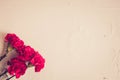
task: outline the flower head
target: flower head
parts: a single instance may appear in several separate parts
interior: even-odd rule
[[[29,61],[34,57],[35,53],[34,49],[29,46],[25,46],[23,51],[24,52],[20,53],[20,55],[24,61]]]
[[[23,76],[27,68],[26,64],[22,61],[16,58],[14,58],[8,63],[10,64],[8,68],[8,73],[11,75],[15,75],[17,79],[18,78],[19,78],[22,74]]]
[[[44,68],[45,59],[37,52],[35,56],[34,56],[30,62],[31,62],[31,65],[32,63],[35,67],[35,72],[39,72],[42,68]]]
[[[15,35],[17,34],[12,34],[8,33],[5,37],[5,41],[10,42],[8,43],[13,43],[17,41],[18,40],[20,39]]]

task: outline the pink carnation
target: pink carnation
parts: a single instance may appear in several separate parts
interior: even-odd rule
[[[15,35],[17,34],[10,34],[10,33],[5,36],[5,41],[6,41],[13,44],[15,42],[20,39]]]
[[[12,44],[12,46],[19,52],[20,52],[24,49],[25,45],[24,47],[24,42],[21,40],[19,40]]]
[[[25,46],[24,47],[24,42],[23,41],[19,39],[20,38],[15,35],[17,34],[7,34],[5,38],[5,41],[9,42],[12,46],[13,47],[19,52],[23,52],[21,51],[23,50]]]
[[[21,59],[26,60],[24,61],[29,61],[30,60],[34,57],[35,53],[34,49],[29,46],[25,46],[25,47],[22,53],[20,53]]]
[[[32,63],[35,67],[35,72],[39,72],[42,68],[44,68],[45,59],[37,52],[35,56],[34,56],[30,62],[31,62],[31,65]]]
[[[9,43],[12,47],[16,49],[17,53],[18,53],[20,54],[16,57],[12,59],[10,60],[12,61],[8,61],[8,65],[9,65],[8,69],[8,73],[12,75],[14,75],[17,77],[15,78],[19,78],[22,74],[23,76],[25,72],[27,68],[27,67],[29,64],[26,65],[26,63],[29,63],[33,65],[34,67],[35,65],[35,72],[39,72],[40,70],[44,68],[45,60],[42,56],[31,47],[29,46],[25,46],[23,41],[18,38],[20,37],[18,37],[14,34],[7,34],[5,38],[5,41]]]
[[[8,68],[8,73],[11,75],[15,75],[17,79],[18,78],[19,78],[22,74],[23,76],[27,68],[26,64],[20,60],[16,58],[14,58],[9,62],[10,64],[10,66]]]

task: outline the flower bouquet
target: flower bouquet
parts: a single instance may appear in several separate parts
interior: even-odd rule
[[[12,51],[16,51],[17,55],[16,56],[12,58],[7,61],[7,67],[4,71],[4,72],[1,73],[0,76],[1,77],[8,74],[12,76],[8,77],[5,79],[3,80],[9,80],[14,77],[19,78],[20,78],[20,76],[25,74],[26,70],[30,67],[35,67],[35,72],[40,72],[42,68],[43,70],[44,66],[45,60],[39,53],[39,52],[36,51],[30,46],[25,45],[23,41],[17,36],[15,35],[17,34],[12,34],[8,33],[5,37],[4,42],[5,40],[5,47],[3,51],[4,53],[5,54],[0,57],[0,61],[1,61],[5,58],[7,57],[8,53],[11,54],[12,54]]]

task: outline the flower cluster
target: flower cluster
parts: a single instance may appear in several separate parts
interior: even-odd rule
[[[38,53],[40,52],[35,51],[32,47],[25,45],[23,41],[17,36],[15,35],[17,34],[7,34],[5,37],[5,42],[8,42],[10,46],[11,44],[12,48],[16,50],[16,51],[19,55],[14,58],[13,58],[9,61],[8,62],[8,69],[7,69],[9,74],[12,75],[16,76],[16,78],[19,78],[20,76],[25,74],[26,70],[29,66],[35,66],[35,72],[39,72],[40,70],[44,68],[45,59]]]

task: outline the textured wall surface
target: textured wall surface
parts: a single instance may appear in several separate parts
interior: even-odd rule
[[[34,73],[34,69],[28,69],[25,75],[23,76],[19,79],[17,80],[120,80],[120,1],[118,0],[0,0],[0,45],[3,45],[3,38],[2,34],[9,32],[15,33],[24,40],[26,44],[29,44],[41,53],[46,59],[46,65],[45,69],[40,72],[42,73]],[[2,50],[2,46],[0,46],[0,51]]]

